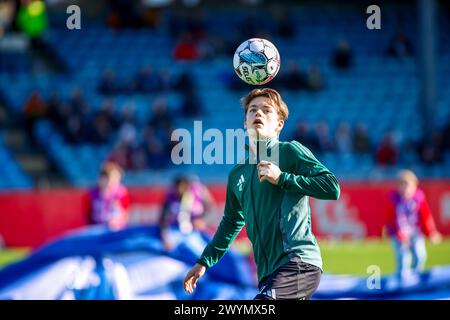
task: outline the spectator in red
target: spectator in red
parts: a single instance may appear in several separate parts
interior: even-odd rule
[[[24,110],[27,131],[32,137],[32,131],[34,124],[37,120],[46,116],[48,110],[46,102],[42,98],[39,91],[34,91],[25,103],[23,110]]]
[[[176,46],[174,50],[174,58],[177,60],[195,60],[199,58],[200,57],[199,50],[192,37],[190,33],[185,33],[181,36],[180,40]]]
[[[379,145],[376,153],[377,163],[381,165],[392,165],[396,164],[398,155],[398,150],[396,145],[395,144],[392,132],[387,132],[389,133],[386,133],[380,145]]]
[[[105,225],[113,230],[118,230],[123,228],[127,225],[128,219],[129,199],[129,195],[126,187],[121,184],[121,180],[123,173],[121,167],[116,164],[111,162],[106,162],[101,169],[98,184],[89,191],[86,198],[86,209],[88,221],[89,224],[96,224]]]
[[[396,264],[398,276],[402,277],[406,276],[412,271],[419,272],[423,270],[426,262],[426,250],[424,236],[429,237],[434,244],[441,242],[441,235],[437,230],[424,192],[418,188],[419,181],[416,175],[410,170],[404,170],[399,173],[397,183],[397,189],[390,194],[389,203],[386,214],[386,229],[389,236],[392,239],[396,255]]]

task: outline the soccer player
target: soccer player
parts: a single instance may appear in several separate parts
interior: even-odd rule
[[[129,195],[126,187],[121,184],[121,180],[123,173],[120,166],[111,162],[107,162],[102,166],[97,185],[90,189],[85,200],[88,222],[90,224],[102,224],[107,226],[113,230],[118,230],[123,228],[127,225],[128,219],[129,199]]]
[[[323,165],[314,156],[307,148],[297,141],[281,142],[278,138],[288,114],[288,108],[277,91],[269,88],[253,90],[241,100],[245,113],[244,126],[249,136],[249,153],[245,162],[237,165],[230,172],[228,178],[224,216],[212,240],[206,247],[197,262],[187,274],[183,284],[186,292],[192,293],[199,278],[226,253],[234,239],[245,224],[248,236],[252,243],[257,270],[260,293],[254,298],[259,300],[282,299],[309,299],[318,287],[322,271],[322,261],[319,247],[311,228],[309,197],[330,200],[337,200],[340,194],[340,188],[336,177]],[[264,157],[270,153],[278,153],[279,164]],[[258,147],[266,151],[258,158]]]
[[[429,236],[433,244],[441,242],[441,235],[437,230],[427,201],[424,192],[418,188],[419,181],[416,175],[410,170],[403,170],[398,174],[397,185],[397,189],[390,194],[386,217],[386,225],[388,234],[392,240],[396,255],[396,269],[397,274],[401,279],[409,275],[411,271],[418,272],[424,270],[426,259],[426,250],[424,236]]]
[[[215,205],[212,196],[207,188],[199,180],[196,176],[190,176],[180,175],[175,178],[173,186],[168,191],[162,207],[159,224],[160,226],[160,236],[166,251],[170,251],[173,247],[173,243],[170,241],[169,230],[171,226],[176,227],[182,234],[188,234],[194,230],[201,231],[205,231],[206,227],[204,219],[206,215]]]

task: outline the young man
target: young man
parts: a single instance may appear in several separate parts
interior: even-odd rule
[[[184,280],[184,288],[188,293],[192,293],[199,278],[225,254],[231,243],[245,224],[248,236],[252,243],[257,269],[260,293],[254,299],[309,299],[319,284],[322,271],[322,261],[319,247],[311,229],[309,197],[331,200],[338,199],[340,192],[339,184],[335,176],[317,160],[309,150],[297,141],[281,142],[278,138],[288,114],[288,108],[277,91],[267,88],[252,90],[242,101],[245,113],[244,125],[249,135],[249,156],[244,163],[236,165],[229,174],[224,215],[220,224],[212,240],[204,250],[196,265],[189,271]],[[267,161],[268,155],[279,160]],[[257,143],[261,152],[257,155]]]

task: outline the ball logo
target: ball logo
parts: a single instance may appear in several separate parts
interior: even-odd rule
[[[242,73],[245,79],[249,82],[253,83],[253,82],[250,76],[250,72],[248,66],[244,65],[242,65],[241,68],[242,69]]]
[[[254,53],[246,51],[247,52],[242,52],[240,55],[242,61],[245,63],[256,65],[265,65],[267,62],[267,60],[265,56],[259,53]]]

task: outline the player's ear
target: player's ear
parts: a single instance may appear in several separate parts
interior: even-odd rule
[[[284,124],[284,120],[279,120],[278,123],[277,131],[278,133],[281,132],[282,128],[283,130]]]
[[[247,129],[247,121],[248,120],[244,119],[244,129]]]

